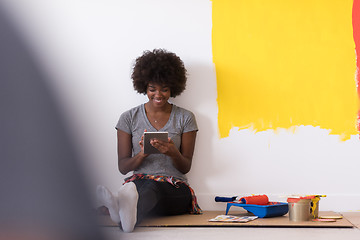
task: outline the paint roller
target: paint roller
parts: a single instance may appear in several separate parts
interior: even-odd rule
[[[267,205],[269,202],[267,195],[251,195],[253,196],[237,197],[239,196],[229,197],[224,197],[216,196],[215,199],[216,202],[236,202],[244,204],[263,205]]]

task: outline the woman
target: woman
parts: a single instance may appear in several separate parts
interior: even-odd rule
[[[116,196],[103,186],[99,186],[97,190],[103,205],[109,209],[111,219],[120,225],[125,232],[133,231],[135,224],[140,222],[144,217],[150,214],[170,215],[181,214],[190,212],[197,214],[202,212],[197,204],[195,194],[188,184],[185,174],[190,171],[195,144],[196,134],[198,130],[194,114],[169,102],[169,98],[178,96],[184,91],[186,84],[186,70],[181,59],[173,53],[160,49],[156,49],[152,51],[145,51],[142,56],[136,59],[132,75],[134,89],[139,93],[147,95],[149,101],[123,113],[116,126],[118,142],[118,166],[121,173],[126,174],[133,170],[133,175],[125,180],[125,184],[121,188]],[[156,131],[168,132],[168,142],[155,139],[150,140],[151,145],[159,150],[161,154],[144,154],[143,135],[145,131],[157,132]]]

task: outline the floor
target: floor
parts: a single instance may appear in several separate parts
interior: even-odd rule
[[[140,227],[136,228],[134,232],[130,233],[123,233],[118,227],[104,227],[103,229],[109,240],[121,239],[130,240],[158,239],[165,240],[173,240],[180,239],[193,240],[204,239],[208,240],[237,239],[245,239],[247,238],[253,240],[271,239],[282,240],[288,239],[295,240],[316,240],[322,239],[331,240],[360,240],[360,212],[352,213],[341,213],[355,226],[352,228],[272,228],[274,227],[268,228],[257,227],[251,228],[222,227],[212,228],[198,228],[192,227],[176,228],[166,227],[160,228]]]
[[[349,229],[309,228],[138,228],[132,233],[124,233],[114,227],[105,229],[106,234],[109,240],[116,240],[120,239],[133,240],[155,239],[170,240],[178,239],[195,240],[204,239],[208,240],[237,239],[249,239],[253,240],[270,239],[283,240],[287,239],[296,240],[310,240],[314,239],[339,240],[343,239],[354,240],[360,240],[360,229],[356,228]]]

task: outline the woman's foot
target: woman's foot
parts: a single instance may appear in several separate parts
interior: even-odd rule
[[[106,187],[99,185],[96,190],[98,200],[100,203],[101,204],[108,208],[112,221],[113,221],[118,224],[120,223],[119,207],[118,198],[114,196],[113,195]]]
[[[119,212],[121,223],[122,228],[124,232],[132,232],[135,226],[137,217],[137,210],[138,194],[136,186],[133,182],[129,182],[129,183],[124,184],[120,189],[118,193],[119,207]]]

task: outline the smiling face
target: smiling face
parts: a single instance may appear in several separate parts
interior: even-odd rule
[[[171,95],[170,88],[164,85],[155,84],[153,83],[149,83],[147,89],[147,95],[149,99],[149,102],[152,106],[157,107],[164,107],[168,103],[168,99],[169,99]]]

